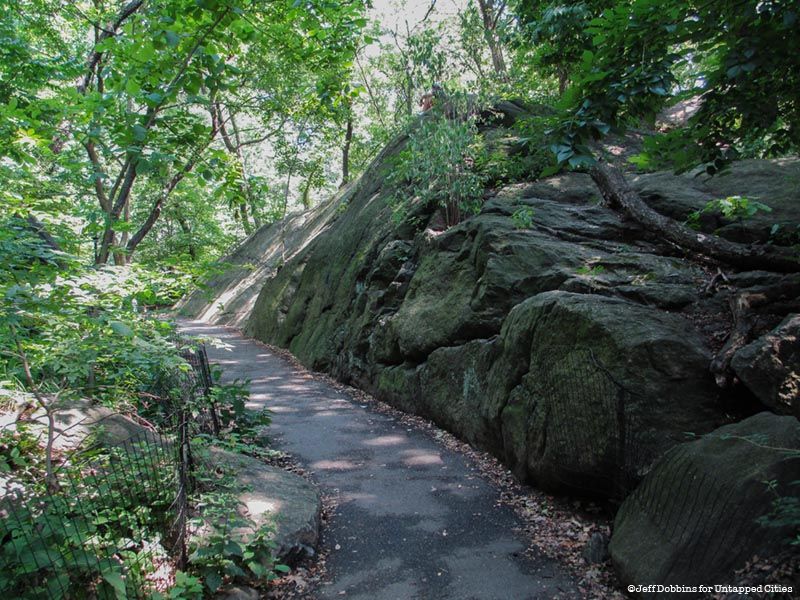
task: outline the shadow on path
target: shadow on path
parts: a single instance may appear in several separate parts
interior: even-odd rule
[[[224,368],[223,380],[251,379],[250,408],[268,408],[274,413],[269,433],[273,446],[292,454],[312,472],[323,492],[338,498],[338,507],[321,540],[330,551],[327,563],[328,583],[317,590],[317,597],[368,600],[518,600],[574,596],[575,584],[550,558],[522,556],[526,546],[512,531],[521,524],[509,508],[499,505],[499,492],[484,480],[467,458],[440,445],[423,432],[407,428],[390,416],[375,413],[332,386],[306,377],[288,362],[230,328],[185,320],[179,326],[185,334],[218,338],[226,347],[207,346],[210,360]]]

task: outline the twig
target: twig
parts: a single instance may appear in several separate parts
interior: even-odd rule
[[[52,493],[58,491],[59,487],[58,482],[54,474],[52,457],[54,440],[55,426],[54,410],[53,405],[57,402],[58,394],[56,394],[55,399],[48,402],[36,384],[35,386],[27,356],[16,333],[16,329],[12,327],[12,332],[17,350],[19,360],[21,361],[26,382],[41,409],[45,411],[48,423],[47,442],[45,454],[45,465],[46,473],[45,478],[48,491]]]

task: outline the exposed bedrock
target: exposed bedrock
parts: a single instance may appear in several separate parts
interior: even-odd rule
[[[732,367],[744,384],[768,407],[778,413],[790,414],[800,418],[800,314],[790,314],[776,328],[739,350],[732,359]]]
[[[623,504],[617,514],[610,546],[612,560],[623,583],[686,586],[729,584],[735,581],[734,572],[755,556],[763,558],[778,555],[788,550],[797,533],[791,510],[796,510],[798,478],[800,474],[800,424],[796,418],[763,412],[738,423],[720,428],[696,441],[681,444],[667,453]],[[641,593],[643,598],[698,597],[702,594]],[[759,585],[768,573],[761,572]]]
[[[686,432],[704,434],[731,420],[733,392],[717,388],[708,366],[721,341],[719,328],[730,326],[728,302],[733,290],[768,285],[773,275],[761,273],[729,273],[728,284],[705,289],[712,273],[603,205],[589,176],[578,174],[562,175],[533,183],[504,186],[486,200],[480,213],[442,232],[433,210],[409,198],[403,219],[396,219],[389,198],[397,191],[382,184],[392,156],[404,145],[403,137],[395,139],[357,182],[295,221],[299,232],[279,235],[292,221],[274,224],[256,232],[230,260],[242,255],[257,263],[255,272],[240,265],[238,282],[230,276],[212,280],[203,300],[196,294],[183,304],[189,312],[222,322],[243,324],[246,334],[290,350],[307,366],[325,371],[400,408],[429,417],[456,434],[504,459],[519,475],[547,488],[608,497],[622,497],[666,450],[685,439]],[[672,193],[680,196],[681,215],[730,190],[768,203],[768,180],[800,175],[799,160],[749,162],[734,166],[724,183],[662,173],[643,176],[632,183],[658,208],[667,206]],[[759,382],[763,360],[746,369],[733,361],[743,383],[734,395],[770,405]],[[746,224],[724,225],[734,238],[755,239],[763,235],[762,222],[749,233]],[[781,222],[799,221],[798,208],[785,201],[780,207]],[[522,209],[532,216],[533,226],[521,230],[513,215]],[[770,315],[764,334],[783,319]],[[218,309],[223,296],[227,307],[238,307],[232,314]],[[258,248],[261,262],[248,248]]]

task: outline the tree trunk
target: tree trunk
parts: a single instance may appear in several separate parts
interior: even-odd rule
[[[758,322],[758,315],[756,310],[770,305],[774,308],[779,308],[778,314],[796,311],[800,292],[800,284],[785,277],[783,281],[777,284],[752,290],[745,290],[730,297],[729,304],[733,321],[733,327],[724,346],[716,355],[712,361],[710,369],[719,387],[726,388],[730,386],[734,379],[734,374],[729,367],[735,353],[753,340]]]
[[[240,202],[239,207],[239,211],[241,218],[243,227],[245,234],[249,236],[253,232],[253,227],[250,221],[248,212],[247,197]]]
[[[675,220],[665,216],[650,208],[628,184],[620,170],[608,164],[599,163],[590,169],[590,175],[600,190],[604,198],[611,206],[620,208],[631,218],[649,231],[661,236],[684,249],[689,250],[740,268],[759,269],[780,272],[800,272],[800,256],[795,252],[776,246],[755,244],[751,245],[738,244],[713,235],[706,234],[695,231]]]
[[[258,216],[258,211],[253,198],[251,195],[250,200],[250,211],[253,222],[255,229],[260,228],[262,224],[261,220]]]
[[[405,94],[406,96],[405,101],[406,113],[409,118],[413,115],[413,80],[409,71],[407,69],[406,74],[406,87]]]
[[[96,264],[103,265],[107,263],[108,261],[110,249],[115,243],[115,233],[112,227],[107,227],[104,232],[99,250],[96,257]]]
[[[484,35],[491,54],[492,62],[495,72],[502,81],[508,81],[508,75],[499,38],[498,39],[496,28],[500,14],[495,14],[494,0],[478,0],[478,4],[483,22],[484,26]]]
[[[128,258],[125,252],[119,251],[114,252],[114,260],[116,265],[123,266],[128,263]],[[122,247],[126,247],[129,239],[129,233],[127,229],[121,234],[120,245]],[[123,215],[124,220],[127,224],[130,220],[130,202],[128,201],[125,205]]]
[[[107,264],[112,247],[116,242],[116,235],[114,229],[115,222],[120,216],[124,208],[128,203],[133,186],[137,176],[136,167],[137,160],[129,158],[124,165],[120,174],[120,180],[121,184],[114,203],[106,213],[107,222],[98,257],[97,264]]]
[[[353,128],[352,109],[349,107],[343,150],[342,151],[342,180],[340,186],[340,188],[344,186],[348,183],[350,178],[349,157],[353,134]]]
[[[182,231],[188,240],[187,247],[190,256],[193,261],[197,261],[197,255],[196,248],[192,239],[192,233],[191,228],[185,218],[179,213],[176,216],[176,218]]]
[[[305,209],[309,209],[311,206],[310,194],[313,183],[314,178],[319,168],[314,168],[309,174],[302,192],[301,197],[301,202],[304,208]]]
[[[559,96],[563,96],[566,90],[568,82],[568,72],[564,69],[559,69],[558,73],[559,87]]]
[[[242,169],[242,175],[246,191],[247,191],[246,198],[255,230],[260,228],[261,224],[255,200],[255,194],[249,180],[246,156],[242,149],[243,145],[238,127],[235,118],[234,113],[229,110],[231,127],[233,132],[237,150],[237,154],[239,157]]]
[[[33,215],[29,214],[25,219],[29,229],[39,237],[44,243],[47,246],[52,250],[60,252],[61,248],[54,238],[50,235],[43,223]],[[18,213],[17,217],[22,218]]]

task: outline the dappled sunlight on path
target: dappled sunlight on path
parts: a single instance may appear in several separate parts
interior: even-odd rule
[[[356,598],[366,600],[440,599],[465,600],[498,600],[573,597],[574,584],[553,561],[537,555],[525,556],[526,545],[512,531],[520,524],[510,509],[500,505],[498,492],[465,457],[435,442],[431,437],[356,402],[344,392],[301,371],[259,343],[244,338],[233,329],[196,322],[182,322],[185,333],[216,338],[220,343],[208,345],[210,360],[224,368],[224,380],[251,380],[251,395],[248,407],[271,409],[274,418],[268,432],[272,445],[292,454],[312,472],[323,493],[335,496],[338,507],[321,539],[328,550],[328,581],[316,591],[318,598]]]

